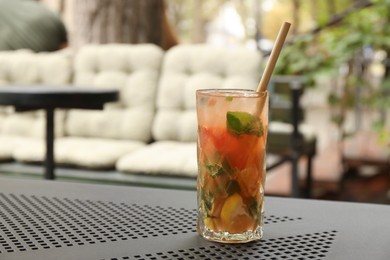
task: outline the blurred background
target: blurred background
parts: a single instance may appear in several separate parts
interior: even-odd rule
[[[390,142],[390,29],[390,0],[360,0],[174,0],[42,0],[37,2],[54,12],[63,22],[66,33],[60,36],[56,47],[43,49],[39,46],[29,46],[37,51],[50,51],[55,49],[66,48],[73,51],[88,43],[154,43],[166,50],[178,44],[201,43],[231,48],[242,46],[261,52],[264,57],[268,57],[282,21],[289,21],[293,24],[275,71],[276,76],[291,76],[303,78],[305,83],[305,91],[301,100],[301,105],[305,113],[305,123],[312,128],[317,137],[317,154],[313,162],[314,197],[318,198],[383,203],[390,203],[390,170],[389,166]],[[282,194],[289,185],[288,174],[290,165],[283,165],[274,170],[272,181],[278,184],[269,193]],[[299,164],[304,168],[304,158]]]

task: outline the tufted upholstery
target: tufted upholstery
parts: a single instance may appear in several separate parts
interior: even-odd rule
[[[163,53],[159,47],[149,44],[130,45],[112,44],[105,45],[86,45],[77,52],[74,59],[74,78],[73,83],[74,87],[88,87],[117,88],[121,94],[119,102],[107,104],[103,110],[69,110],[65,122],[65,137],[57,139],[55,145],[55,159],[57,163],[100,169],[114,168],[116,162],[122,154],[130,153],[146,144],[151,138],[151,129],[155,111],[155,99]],[[44,160],[44,148],[34,143],[30,143],[28,147],[20,147],[13,152],[14,157],[21,161],[31,161],[35,162]]]
[[[16,51],[4,51],[0,52],[0,85],[9,84],[41,84],[60,85],[69,84],[71,79],[71,61],[69,56],[66,51],[62,51],[47,53],[34,53],[29,50],[20,50]]]
[[[0,86],[9,84],[24,85],[36,85],[40,84],[49,85],[66,85],[70,83],[71,75],[71,62],[70,57],[65,51],[48,53],[34,53],[28,50],[19,50],[17,51],[4,51],[0,52]],[[19,141],[28,138],[42,138],[44,135],[44,128],[45,120],[43,111],[35,111],[19,113],[13,112],[13,107],[0,107],[0,132],[4,139],[8,138],[10,142],[2,142],[0,149],[0,160],[6,160],[11,159],[12,152],[18,145],[24,143]],[[64,113],[61,111],[56,111],[56,136],[62,136],[64,133]]]
[[[149,145],[123,157],[117,162],[117,167],[120,171],[129,172],[160,173],[167,173],[192,176],[197,176],[197,166],[195,157],[197,133],[196,102],[195,90],[203,88],[239,88],[256,89],[261,71],[261,57],[259,53],[242,48],[232,49],[219,48],[207,45],[179,45],[169,50],[165,55],[161,78],[159,84],[157,100],[157,111],[152,130],[153,136],[156,141],[153,145]],[[161,158],[155,160],[149,158]]]
[[[155,98],[158,80],[163,53],[161,49],[155,46],[147,44],[137,45],[128,45],[111,44],[107,45],[92,45],[83,47],[77,54],[75,58],[75,77],[74,82],[75,86],[112,87],[120,89],[120,102],[116,104],[108,104],[103,112],[99,111],[90,111],[76,110],[69,112],[68,118],[66,124],[66,131],[67,135],[82,137],[90,137],[120,139],[126,139],[146,142],[151,140],[151,128],[155,107]]]
[[[145,145],[141,142],[121,140],[101,139],[89,138],[68,137],[66,138],[60,138],[55,141],[55,155],[56,163],[67,165],[80,166],[85,168],[98,169],[108,169],[112,168],[118,158],[122,155],[144,146]],[[44,143],[34,139],[23,140],[23,146],[18,146],[13,152],[12,156],[22,162],[42,162],[45,155],[45,150]],[[11,140],[16,143],[19,139]]]
[[[192,176],[192,177],[197,175],[197,164],[196,145],[192,142],[187,142],[181,143],[173,141],[159,141],[151,144],[125,156],[117,162],[117,169],[121,171],[127,171],[139,173],[171,175]]]
[[[229,49],[214,47],[206,45],[181,45],[170,50],[166,54],[162,72],[157,101],[157,112],[156,119],[153,125],[153,136],[157,140],[196,141],[197,135],[197,126],[195,106],[195,93],[197,89],[212,88],[240,88],[245,89],[256,88],[261,72],[261,58],[260,54],[243,48]]]
[[[196,152],[197,124],[195,106],[195,90],[205,88],[256,88],[261,72],[261,57],[259,53],[241,48],[224,49],[205,45],[179,45],[165,53],[158,47],[148,44],[129,45],[109,44],[84,46],[72,57],[65,52],[43,53],[35,53],[25,50],[6,52],[0,52],[0,85],[5,84],[43,84],[58,85],[71,84],[75,87],[117,87],[120,91],[120,102],[105,105],[104,111],[71,110],[59,117],[56,113],[56,123],[55,158],[57,163],[95,169],[115,168],[122,172],[191,176],[197,176]],[[42,141],[44,120],[42,112],[15,113],[9,108],[0,108],[0,160],[14,159],[24,162],[43,162],[45,149]],[[284,138],[292,132],[291,125],[279,122],[269,122],[269,132],[278,133],[276,141],[287,144],[290,140]],[[299,128],[305,140],[314,138],[315,134],[302,124]],[[146,145],[150,140],[155,142]]]

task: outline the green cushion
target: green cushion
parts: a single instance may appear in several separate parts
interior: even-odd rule
[[[43,5],[33,0],[0,0],[0,50],[30,49],[37,52],[48,51],[53,51],[59,49],[61,45],[67,42],[67,35],[65,27],[59,16],[52,12]]]

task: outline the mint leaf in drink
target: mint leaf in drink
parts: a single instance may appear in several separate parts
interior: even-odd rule
[[[237,170],[235,167],[233,170],[227,161],[223,161],[220,163],[207,163],[204,165],[205,167],[208,171],[211,177],[215,177],[223,175],[229,175],[234,174]]]
[[[256,218],[259,217],[260,209],[260,205],[258,205],[256,198],[251,198],[249,204],[249,212],[252,217],[252,218]]]
[[[261,120],[257,117],[256,117],[249,113],[245,112],[236,111],[236,112],[229,111],[226,116],[227,118],[227,129],[232,133],[237,135],[246,134],[251,135],[255,135],[259,137],[262,136],[264,131]]]
[[[212,208],[215,199],[214,195],[209,192],[202,192],[201,197],[202,197],[202,201],[204,209],[204,210],[206,217],[209,217],[210,212]]]
[[[221,165],[213,163],[207,163],[204,165],[207,170],[212,178],[213,177],[223,174],[221,173],[223,173],[223,169]]]

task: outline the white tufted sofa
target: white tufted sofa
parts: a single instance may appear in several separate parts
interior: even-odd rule
[[[201,88],[256,88],[261,72],[261,55],[257,52],[242,48],[227,49],[201,45],[178,45],[165,53],[159,48],[150,44],[131,45],[110,44],[106,45],[90,45],[82,48],[71,57],[66,53],[34,54],[26,51],[14,52],[12,54],[0,53],[0,61],[9,56],[10,60],[20,62],[19,67],[0,62],[0,82],[4,84],[15,83],[44,84],[103,87],[114,87],[120,89],[120,99],[118,103],[108,104],[103,111],[69,110],[56,125],[57,135],[55,143],[55,159],[57,163],[93,169],[105,169],[114,168],[123,173],[162,174],[166,175],[193,176],[197,175],[196,152],[196,142],[197,126],[195,106],[195,90]],[[11,144],[0,147],[1,159],[12,159],[22,162],[40,162],[44,161],[43,120],[39,115],[12,113],[5,115],[3,110],[0,119],[0,138],[10,139],[10,133],[21,133],[18,145]],[[16,126],[7,126],[7,121],[21,116],[26,117]],[[41,74],[37,75],[33,70],[38,70]]]
[[[56,163],[94,169],[106,169],[113,168],[117,160],[123,155],[139,148],[151,141],[151,127],[154,116],[156,92],[163,52],[160,48],[152,45],[129,45],[111,44],[107,45],[88,45],[75,54],[73,67],[74,72],[72,84],[76,87],[118,88],[120,92],[120,102],[107,104],[103,111],[73,110],[67,111],[64,123],[64,136],[57,138],[55,142],[55,157]],[[42,162],[44,158],[44,144],[35,140],[29,140],[24,146],[20,146],[13,151],[13,156],[16,160],[24,162]]]

